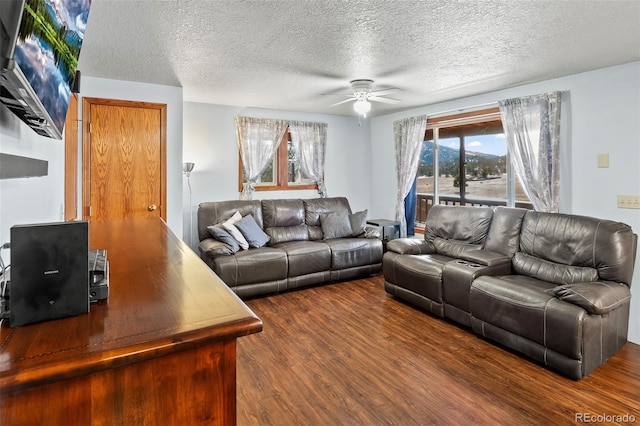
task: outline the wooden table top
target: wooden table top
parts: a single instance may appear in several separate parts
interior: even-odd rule
[[[160,218],[137,220],[90,224],[90,248],[95,249],[107,249],[110,273],[110,293],[108,299],[91,305],[90,313],[82,315],[9,329],[7,320],[0,325],[0,394],[6,393],[144,360],[262,331],[262,322],[210,269],[188,246],[173,233]]]

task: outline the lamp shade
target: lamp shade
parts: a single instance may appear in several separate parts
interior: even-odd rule
[[[184,163],[183,164],[183,173],[190,173],[193,169],[195,164],[192,162],[186,162]]]
[[[371,104],[366,100],[359,100],[354,103],[354,109],[357,113],[366,117],[366,113],[370,111],[371,107]]]

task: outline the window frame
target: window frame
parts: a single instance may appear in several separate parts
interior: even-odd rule
[[[254,191],[270,191],[293,190],[318,190],[317,183],[296,183],[288,182],[288,143],[291,142],[291,135],[288,127],[287,127],[280,144],[274,156],[276,164],[274,171],[275,177],[275,184],[271,183],[272,182],[263,184],[259,183],[254,186]],[[240,151],[238,148],[238,191],[241,192],[244,186],[243,177],[243,165]]]
[[[439,166],[438,161],[440,144],[440,140],[449,137],[460,138],[460,176],[464,171],[465,154],[464,145],[464,139],[459,130],[465,131],[475,126],[479,127],[486,126],[496,126],[499,121],[502,128],[502,121],[499,106],[456,114],[448,114],[438,117],[428,118],[423,142],[433,140],[435,153],[434,158],[434,190],[432,196],[432,205],[440,204],[440,197],[450,197],[439,193]],[[506,199],[486,200],[478,200],[468,199],[463,195],[465,179],[461,178],[460,186],[461,190],[460,205],[505,205],[509,207],[520,207],[533,209],[533,204],[516,200],[515,182],[518,178],[511,164],[510,155],[507,146],[506,165],[508,177]],[[424,232],[424,222],[418,222],[418,210],[420,210],[420,202],[416,199],[416,220],[415,231],[420,233]],[[440,132],[444,129],[448,129],[442,136]],[[431,208],[427,206],[426,212]],[[449,204],[448,200],[443,204]],[[416,198],[420,196],[417,192]],[[446,133],[454,134],[450,136]]]

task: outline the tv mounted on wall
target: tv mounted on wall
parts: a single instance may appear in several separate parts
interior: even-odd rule
[[[77,64],[84,36],[91,0],[0,0],[0,101],[5,105],[37,133],[44,136],[61,139],[72,89],[76,76]]]

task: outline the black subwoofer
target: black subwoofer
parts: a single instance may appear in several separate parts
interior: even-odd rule
[[[83,221],[12,226],[11,231],[11,277],[10,322],[11,327],[82,314],[89,312],[89,281],[88,258],[89,248],[88,223]]]

